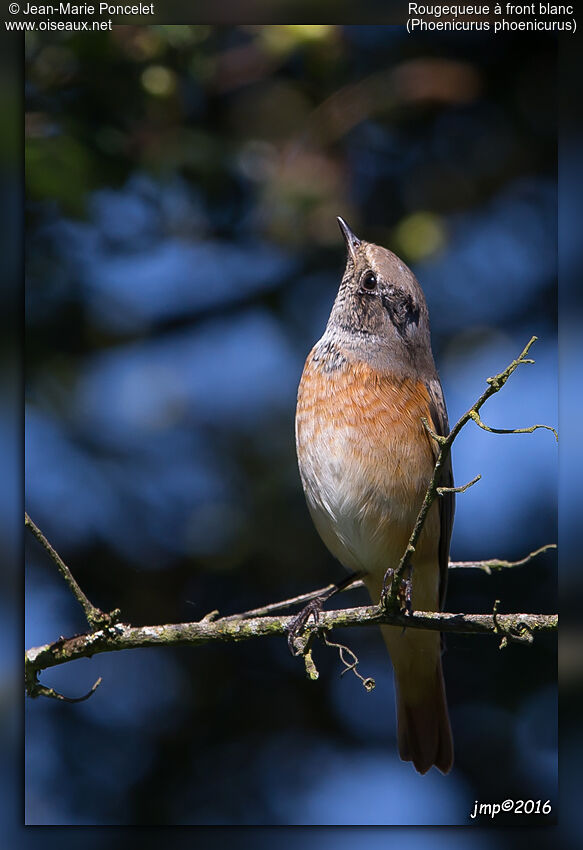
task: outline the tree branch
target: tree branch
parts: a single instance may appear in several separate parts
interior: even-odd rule
[[[271,617],[266,616],[246,619],[223,618],[212,620],[205,618],[199,622],[136,627],[121,623],[89,633],[80,635],[28,650],[25,655],[27,692],[30,696],[49,695],[37,681],[38,672],[82,658],[88,658],[100,653],[155,646],[196,645],[212,642],[241,641],[270,636],[285,636],[293,616]],[[389,613],[374,605],[322,612],[316,625],[306,627],[306,645],[313,633],[345,627],[386,624],[410,628],[418,628],[457,633],[503,635],[515,641],[530,643],[536,633],[557,631],[558,615],[529,614],[461,614],[418,612],[409,615],[401,612]]]
[[[96,654],[152,646],[185,645],[194,646],[210,642],[239,641],[268,636],[284,636],[294,617],[271,617],[266,614],[291,608],[321,596],[336,586],[329,585],[324,588],[244,612],[219,618],[218,611],[209,612],[199,622],[138,627],[118,622],[105,624],[87,633],[29,649],[25,655],[25,683],[27,694],[32,697],[45,696],[68,702],[80,702],[92,695],[101,682],[100,677],[87,694],[77,698],[66,697],[38,681],[38,676],[43,670]],[[500,635],[504,644],[509,639],[530,644],[535,633],[557,631],[558,615],[528,614],[498,614],[496,608],[491,615],[420,612],[409,614],[399,611],[390,613],[377,606],[363,606],[321,613],[317,624],[307,626],[301,639],[306,669],[310,678],[317,679],[318,675],[308,647],[314,634],[340,627],[385,624],[458,633]],[[493,571],[525,565],[544,552],[556,548],[556,544],[547,544],[515,562],[496,559],[465,562],[449,562],[450,569],[480,569],[489,574]],[[344,673],[351,669],[362,681],[368,691],[374,686],[373,680],[361,676],[356,671],[356,661],[348,665],[341,651],[340,656],[345,666]],[[362,580],[357,579],[345,589],[364,586]],[[328,641],[324,635],[328,646],[342,646]],[[63,562],[51,546],[50,550]],[[353,655],[348,647],[341,648]]]

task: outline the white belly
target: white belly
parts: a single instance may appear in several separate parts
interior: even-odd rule
[[[378,459],[363,450],[360,434],[336,428],[333,423],[330,428],[322,429],[314,440],[306,444],[301,454],[300,471],[309,510],[315,525],[326,545],[348,570],[376,572],[397,566],[416,518],[417,510],[411,503],[410,492],[403,492],[399,459],[385,454],[381,470],[378,465]]]

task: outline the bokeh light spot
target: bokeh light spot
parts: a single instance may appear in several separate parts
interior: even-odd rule
[[[173,93],[176,87],[176,79],[174,73],[166,67],[158,65],[151,65],[144,70],[141,76],[142,87],[150,94],[155,96],[164,97],[168,96]]]
[[[439,215],[425,211],[419,211],[407,216],[401,220],[396,229],[395,236],[398,251],[402,251],[412,261],[420,260],[436,254],[445,246],[447,236],[443,220]]]

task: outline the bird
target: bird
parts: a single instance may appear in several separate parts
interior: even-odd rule
[[[437,435],[448,435],[448,421],[443,392],[432,354],[428,310],[421,286],[408,266],[388,249],[357,238],[342,217],[336,217],[346,245],[346,266],[324,333],[308,354],[298,388],[295,427],[298,466],[309,513],[326,547],[347,570],[361,575],[373,602],[379,604],[386,570],[396,570],[408,542],[434,470],[439,446],[422,422],[423,418]],[[453,765],[453,744],[442,669],[442,639],[437,631],[381,625],[381,632],[393,665],[397,712],[397,740],[400,759],[412,762],[418,773],[426,774],[433,765],[445,775]],[[414,611],[443,611],[454,510],[454,493],[446,491],[432,504],[412,558],[410,601]],[[439,483],[446,488],[453,488],[451,461],[447,459]]]

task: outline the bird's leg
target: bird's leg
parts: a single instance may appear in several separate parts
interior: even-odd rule
[[[292,655],[296,655],[297,651],[294,644],[295,639],[299,636],[312,615],[316,624],[323,606],[330,598],[348,587],[364,575],[362,572],[353,572],[340,582],[335,584],[331,589],[307,603],[303,609],[295,616],[288,627],[288,645]]]
[[[407,578],[403,579],[404,589],[404,609],[406,614],[411,615],[413,611],[412,606],[412,564],[409,564],[407,572]]]

